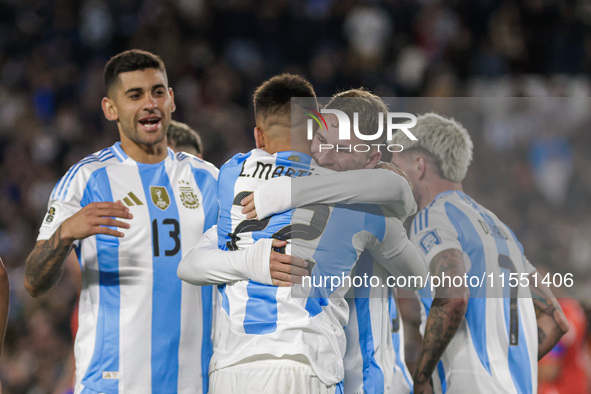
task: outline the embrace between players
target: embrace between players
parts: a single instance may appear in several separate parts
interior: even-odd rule
[[[36,245],[26,261],[25,287],[34,296],[43,294],[60,279],[68,253],[75,249],[82,273],[78,332],[75,340],[76,393],[355,393],[412,392],[413,382],[404,363],[404,341],[394,291],[386,286],[353,288],[304,285],[302,278],[368,274],[384,281],[387,276],[470,275],[503,269],[535,274],[514,234],[494,215],[462,192],[461,184],[473,155],[469,134],[457,122],[432,114],[420,116],[413,130],[418,142],[395,134],[395,141],[406,148],[394,156],[395,166],[380,162],[380,152],[319,151],[320,142],[338,144],[338,119],[326,115],[327,128],[317,130],[311,143],[305,139],[306,123],[298,110],[292,110],[292,96],[317,102],[312,86],[300,76],[284,74],[264,82],[254,93],[256,150],[234,156],[220,170],[195,156],[168,150],[166,135],[175,105],[162,60],[151,53],[132,49],[113,57],[105,67],[106,96],[101,103],[106,118],[117,123],[121,141],[76,163],[54,187]],[[497,290],[450,287],[419,291],[424,316],[421,352],[414,373],[414,392],[537,392],[537,361],[569,330],[563,314],[549,290],[523,288],[518,299],[491,293]],[[337,94],[326,106],[350,114],[359,112],[359,132],[371,135],[378,127],[377,113],[388,112],[382,100],[367,91],[356,89]],[[293,174],[314,174],[301,177],[250,176],[262,165]],[[503,229],[506,239],[484,232],[480,222]],[[408,239],[402,223],[418,206],[417,212]]]

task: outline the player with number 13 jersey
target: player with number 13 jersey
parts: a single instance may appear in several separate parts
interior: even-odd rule
[[[76,380],[84,386],[83,392],[186,393],[207,392],[207,372],[211,354],[212,288],[192,286],[179,280],[176,274],[177,267],[186,248],[196,242],[203,232],[215,224],[218,213],[217,188],[217,168],[203,160],[168,149],[168,156],[164,161],[154,164],[139,163],[130,158],[118,143],[87,157],[74,165],[56,185],[49,201],[49,210],[40,229],[38,240],[49,239],[63,221],[91,202],[120,201],[128,207],[133,216],[123,238],[100,234],[76,242],[75,247],[82,273],[82,287],[79,306],[79,326],[75,342]],[[150,357],[138,356],[137,349],[150,349]]]

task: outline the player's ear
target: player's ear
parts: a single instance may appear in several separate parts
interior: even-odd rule
[[[101,102],[101,107],[102,107],[105,118],[110,121],[114,121],[118,119],[117,109],[113,100],[109,99],[108,97],[104,97]]]
[[[265,147],[265,136],[263,130],[255,126],[254,131],[254,135],[256,146],[259,149],[264,149]]]
[[[368,169],[375,168],[377,165],[381,157],[381,152],[377,150],[375,150],[371,152],[366,161],[365,168]]]
[[[170,86],[168,89],[171,100],[171,113],[176,111],[176,107],[174,99],[174,93],[172,88]]]
[[[427,168],[426,158],[421,155],[416,155],[414,165],[416,166],[417,174],[417,178],[420,180],[424,177],[426,173]]]

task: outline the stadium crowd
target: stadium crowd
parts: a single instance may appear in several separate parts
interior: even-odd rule
[[[573,289],[563,288],[555,295],[579,299],[591,321],[591,152],[590,80],[591,64],[591,7],[584,1],[533,0],[488,2],[395,0],[386,1],[286,0],[117,1],[101,0],[0,0],[0,243],[0,254],[8,270],[11,283],[10,315],[4,350],[0,360],[0,379],[5,393],[63,393],[69,384],[71,338],[70,317],[77,296],[74,281],[63,280],[43,298],[33,299],[23,289],[24,262],[36,237],[51,189],[68,168],[86,155],[114,142],[118,136],[103,116],[98,105],[104,94],[102,68],[108,57],[127,48],[142,48],[161,55],[166,64],[178,107],[173,117],[198,129],[204,144],[204,158],[219,166],[235,153],[251,150],[253,121],[251,98],[254,88],[263,80],[282,71],[308,76],[319,96],[329,96],[339,90],[363,86],[383,97],[496,97],[499,103],[502,97],[561,97],[559,110],[549,111],[547,105],[529,105],[527,118],[516,107],[499,109],[494,116],[479,118],[469,129],[475,144],[474,162],[464,183],[466,191],[492,210],[516,232],[533,264],[552,272],[576,274]]]

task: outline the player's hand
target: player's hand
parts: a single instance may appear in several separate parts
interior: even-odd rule
[[[257,214],[254,199],[254,192],[241,200],[241,204],[243,207],[241,211],[244,214],[246,214],[246,219],[253,219],[257,218]]]
[[[434,390],[430,380],[426,382],[421,384],[416,384],[415,382],[413,389],[414,394],[430,394],[434,393]]]
[[[270,261],[270,272],[273,286],[285,287],[290,286],[293,284],[302,284],[302,277],[309,275],[308,268],[308,262],[300,258],[277,252],[275,250],[271,250]],[[288,242],[274,239],[272,244],[273,248],[283,248]]]
[[[396,165],[392,163],[380,161],[376,166],[375,168],[380,169],[386,169],[396,173],[406,179],[410,186],[412,191],[412,184],[409,177],[408,176],[401,168]]]
[[[88,204],[62,223],[61,228],[61,239],[72,242],[79,239],[83,239],[96,234],[106,234],[118,237],[123,237],[124,233],[106,226],[128,229],[130,227],[129,223],[123,222],[114,218],[128,219],[132,219],[132,215],[127,207],[122,204],[120,200],[116,202],[95,202]]]

